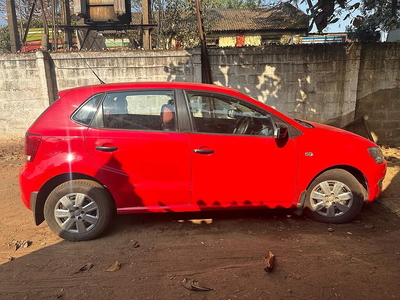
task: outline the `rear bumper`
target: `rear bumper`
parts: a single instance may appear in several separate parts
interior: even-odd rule
[[[33,213],[33,216],[35,225],[39,225],[45,220],[44,215],[43,207],[39,205],[38,206],[37,200],[38,192],[32,192],[30,196],[30,206]]]
[[[40,190],[41,185],[39,184],[38,177],[43,174],[43,171],[34,164],[27,162],[21,169],[19,175],[19,184],[20,188],[21,198],[24,204],[27,208],[32,210],[31,201],[31,197],[32,193],[35,193]]]
[[[43,171],[34,164],[27,162],[21,169],[19,175],[19,184],[20,186],[21,198],[24,204],[28,209],[32,210],[35,225],[41,224],[44,220],[43,205],[38,205],[37,198],[38,200],[38,195],[41,185],[37,179],[42,175],[43,175]]]

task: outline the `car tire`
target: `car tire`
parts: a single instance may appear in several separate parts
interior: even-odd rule
[[[349,221],[357,215],[363,206],[364,200],[366,193],[365,189],[355,177],[347,171],[340,169],[331,169],[321,174],[312,182],[307,190],[304,211],[307,216],[316,221],[328,223],[344,223]]]
[[[45,203],[44,211],[45,219],[49,227],[58,235],[62,238],[68,241],[81,241],[90,240],[96,238],[105,230],[111,219],[115,210],[113,200],[109,192],[103,186],[96,182],[88,180],[72,180],[59,185],[49,195]]]

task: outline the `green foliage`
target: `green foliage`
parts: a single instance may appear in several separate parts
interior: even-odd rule
[[[360,41],[379,41],[380,37],[380,30],[386,31],[397,28],[399,23],[399,11],[400,7],[397,1],[375,0],[364,0],[360,6],[361,16],[357,16],[356,22],[353,22],[353,25],[347,28],[349,39]]]
[[[341,19],[345,20],[353,15],[352,14],[356,11],[360,4],[358,3],[354,3],[353,4],[354,0],[301,0],[301,3],[307,3],[308,7],[306,13],[310,15],[311,18],[310,31],[315,24],[319,32],[321,32],[325,29],[328,24],[332,24],[340,21]],[[291,1],[297,3],[297,0],[293,0]]]
[[[371,19],[369,20],[365,20],[358,26],[357,27],[353,26],[347,27],[347,30],[348,38],[352,40],[352,41],[367,42],[378,42],[380,39],[379,24],[373,21],[375,20]]]
[[[167,49],[180,46],[191,47],[197,46],[198,42],[198,33],[196,25],[195,5],[194,1],[186,0],[171,0],[166,3],[162,16],[160,32],[164,38],[162,42],[162,48],[167,48]]]
[[[396,28],[399,20],[399,9],[398,0],[301,0],[301,3],[307,3],[308,7],[306,12],[310,15],[312,22],[310,28],[315,24],[317,28],[320,32],[329,24],[348,19],[354,19],[355,14],[361,12],[361,16],[357,18],[356,22],[357,26],[353,26],[348,29],[349,34],[358,40],[372,40],[379,39],[378,29],[385,30],[392,28]],[[291,0],[296,4],[298,0]]]
[[[6,52],[11,51],[10,38],[9,32],[8,25],[6,25],[0,27],[0,52]]]

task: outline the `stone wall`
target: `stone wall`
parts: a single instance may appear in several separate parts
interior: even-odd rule
[[[35,54],[0,54],[0,137],[9,139],[12,138],[20,138],[24,136],[24,133],[31,122],[47,107],[49,103],[41,85],[40,72]]]
[[[358,69],[358,65],[353,63],[352,57],[359,57],[359,48],[347,49],[347,46],[337,44],[325,45],[268,46],[263,48],[235,48],[227,50],[211,50],[210,55],[214,82],[221,85],[233,87],[274,108],[294,118],[301,118],[321,122],[336,120],[336,125],[341,126],[353,119],[355,110]]]
[[[400,145],[400,43],[386,43],[384,44],[369,44],[363,45],[361,57],[358,89],[357,92],[357,100],[356,119],[365,115],[369,115],[368,122],[369,126],[379,143],[388,144]]]
[[[132,51],[114,52],[109,51],[105,52],[73,52],[55,53],[51,54],[52,62],[56,80],[55,81],[56,89],[61,90],[79,86],[94,84],[98,84],[99,81],[93,73],[93,70],[105,83],[148,81],[188,81],[201,82],[201,71],[200,56],[198,51]]]
[[[26,130],[32,123],[57,97],[58,91],[84,85],[99,84],[99,80],[93,72],[95,72],[105,83],[122,82],[149,81],[184,81],[201,82],[200,51],[194,50],[190,52],[184,51],[139,51],[117,52],[79,52],[45,53],[41,52],[13,54],[0,54],[0,115],[0,140],[19,139],[23,138]]]
[[[358,117],[368,113],[371,128],[381,143],[400,144],[400,111],[398,98],[400,79],[400,43],[386,44],[330,44],[253,47],[222,49],[210,49],[209,53],[214,83],[235,88],[293,117],[328,123],[337,126],[343,126]],[[93,71],[105,82],[160,81],[184,81],[201,82],[200,51],[196,49],[191,51],[164,51],[80,52],[13,54],[0,54],[0,139],[22,138],[27,128],[51,102],[56,99],[58,91],[79,86],[100,83]]]

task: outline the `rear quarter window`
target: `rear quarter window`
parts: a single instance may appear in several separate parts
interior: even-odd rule
[[[96,94],[90,98],[82,105],[76,110],[72,117],[72,120],[80,124],[86,125],[89,126],[97,110],[99,104],[103,96],[103,94]]]

